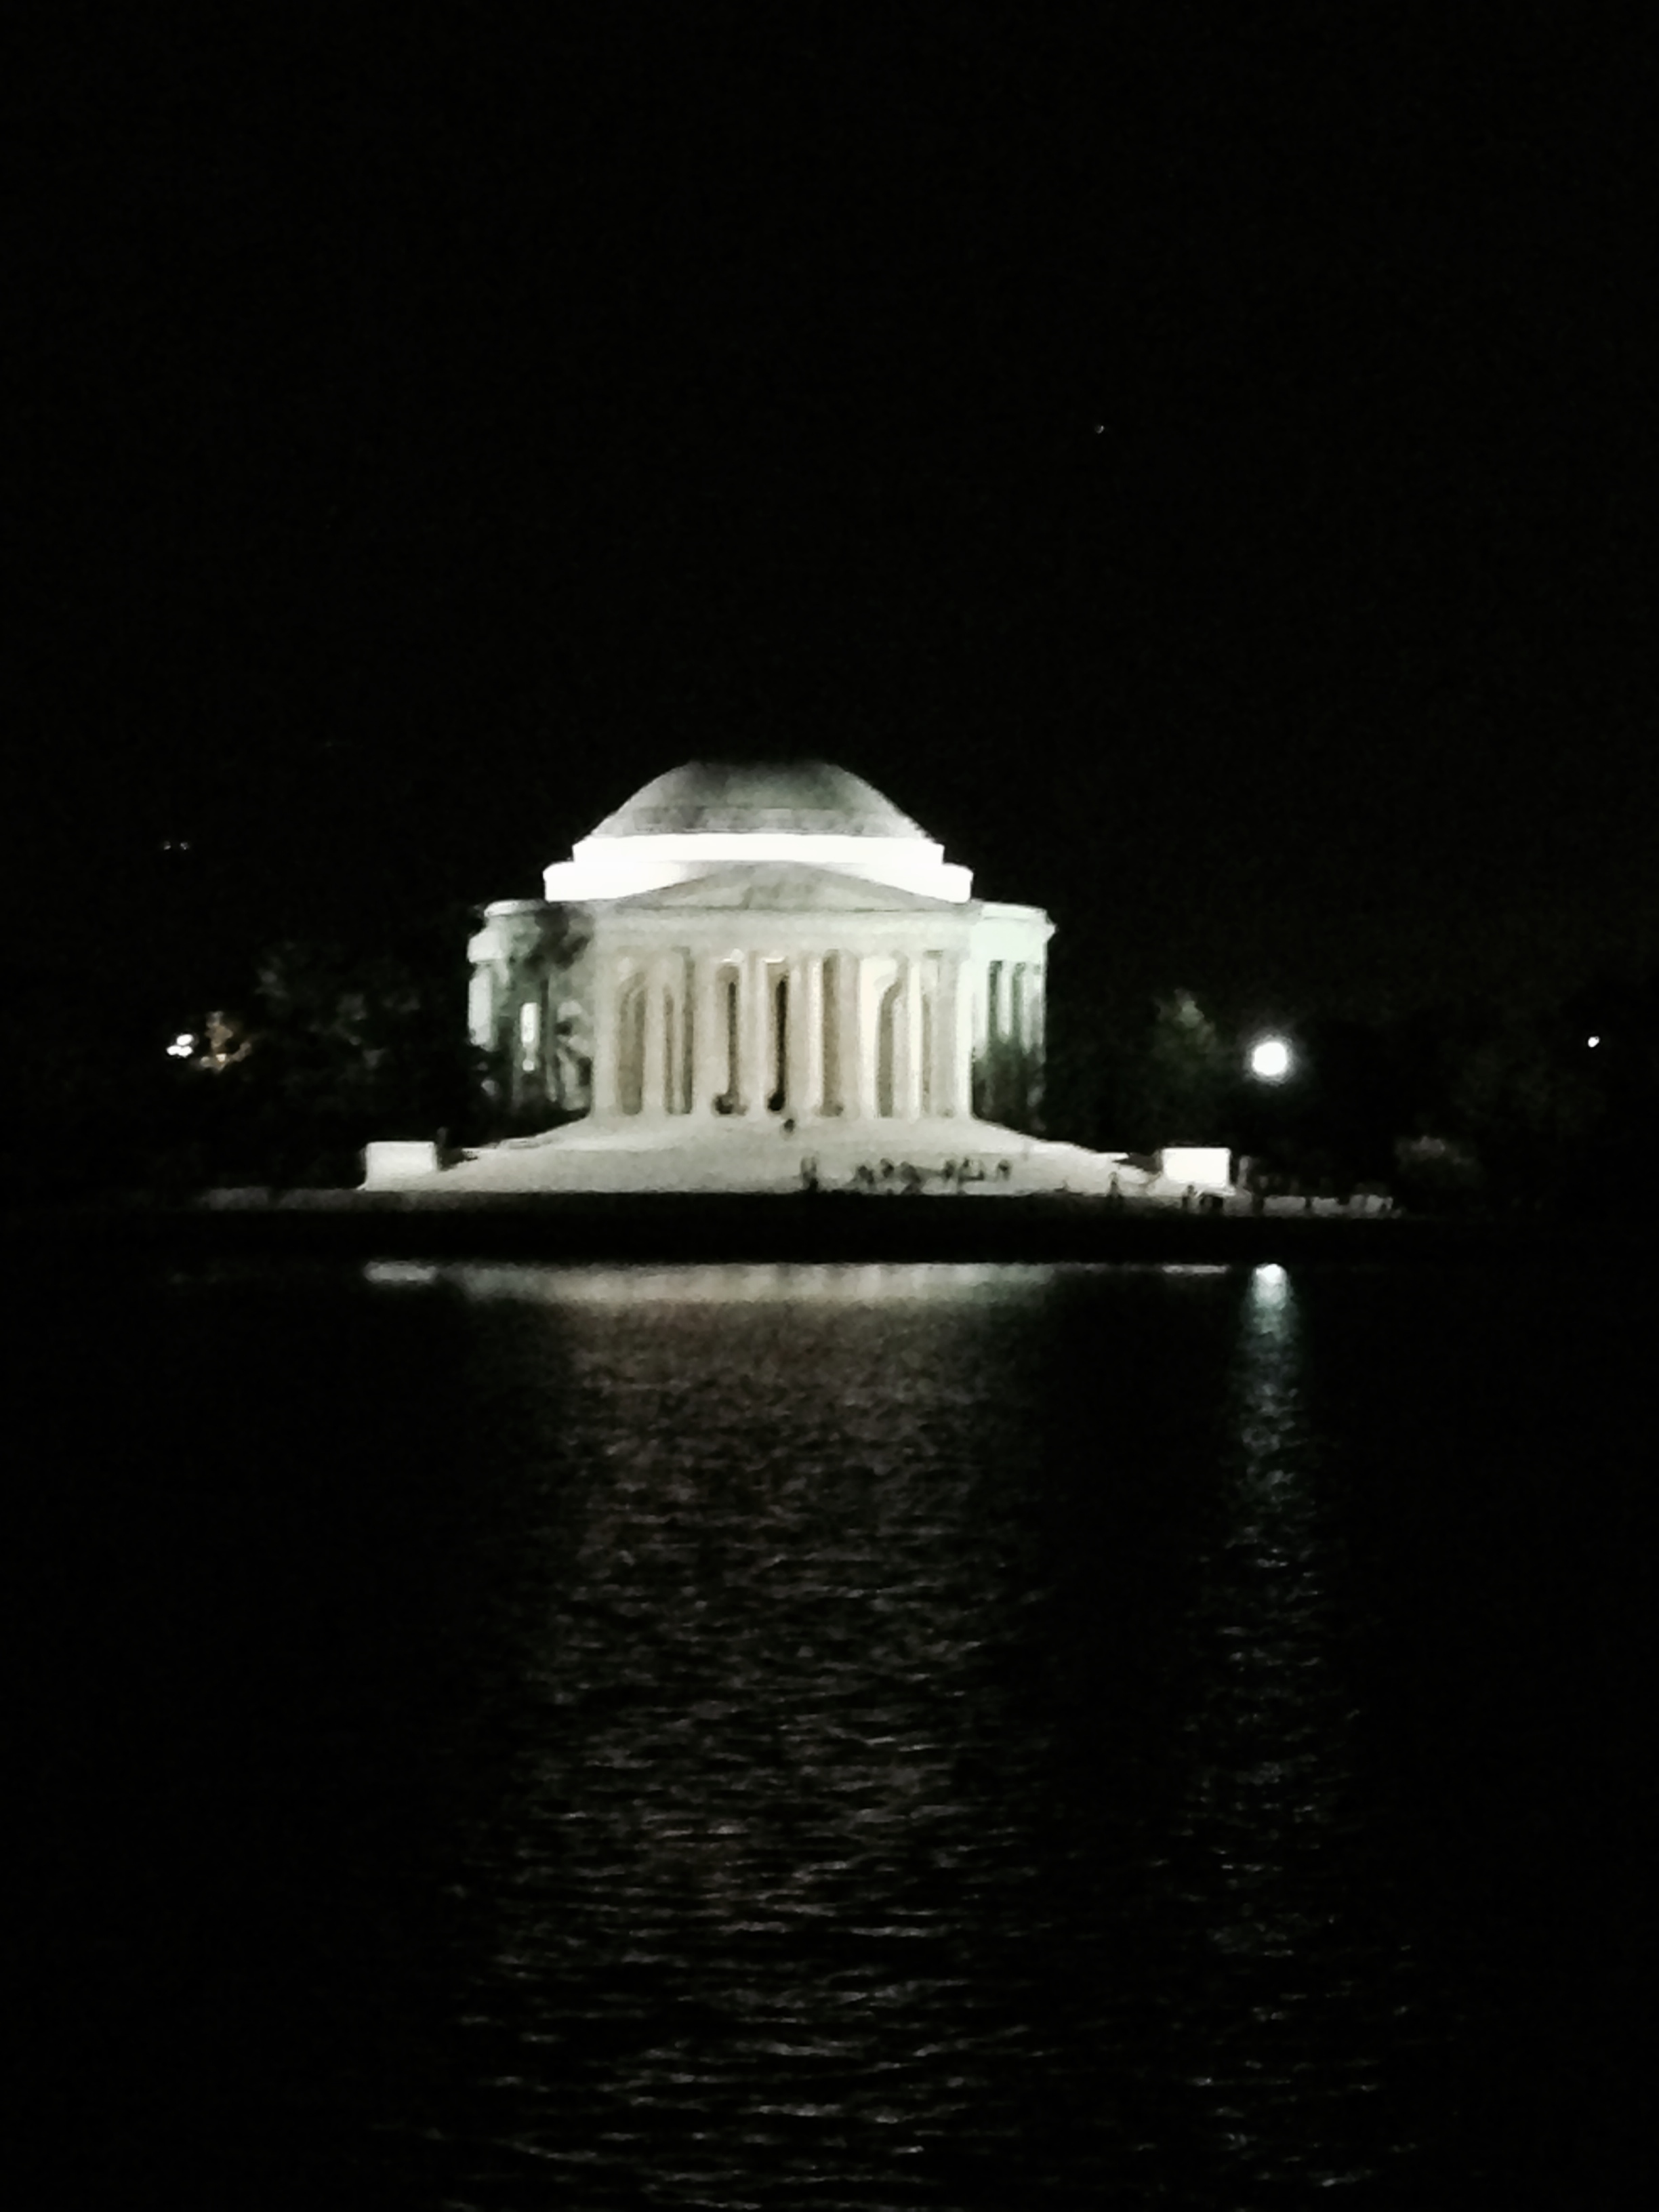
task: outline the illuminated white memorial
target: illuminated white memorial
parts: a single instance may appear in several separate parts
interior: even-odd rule
[[[1015,1160],[1048,1187],[1111,1160],[1028,1136],[1041,1110],[1048,916],[1038,908],[975,898],[970,872],[866,781],[824,762],[741,764],[685,763],[648,783],[545,871],[543,898],[494,903],[471,945],[471,1036],[494,1066],[504,1107],[525,1121],[564,1116],[561,1126],[494,1146],[421,1177],[406,1153],[369,1147],[369,1187],[488,1188],[770,1187],[825,1165],[826,1179],[904,1164],[932,1176],[978,1154],[1010,1182]]]
[[[678,768],[646,786],[546,872],[544,900],[495,905],[473,945],[473,1041],[510,1063],[514,1104],[580,1109],[600,1120],[738,1121],[745,1125],[947,1119],[980,1106],[994,1118],[1025,1120],[1040,1090],[1044,957],[1051,925],[1039,910],[974,901],[969,873],[866,782],[825,763],[744,766],[696,763]]]

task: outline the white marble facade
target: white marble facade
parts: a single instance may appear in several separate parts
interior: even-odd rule
[[[689,763],[650,782],[546,872],[544,899],[493,904],[472,944],[471,1037],[489,1053],[514,1114],[525,1123],[578,1113],[606,1126],[754,1128],[981,1119],[1029,1128],[1040,1110],[1046,949],[1053,926],[1038,908],[975,900],[969,872],[866,782],[828,763]]]

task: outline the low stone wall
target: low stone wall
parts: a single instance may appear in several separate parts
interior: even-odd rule
[[[399,1182],[408,1177],[434,1174],[441,1164],[436,1144],[429,1140],[374,1140],[366,1146],[364,1156],[364,1188],[370,1190]]]

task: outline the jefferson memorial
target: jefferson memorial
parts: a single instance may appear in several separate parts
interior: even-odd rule
[[[432,1146],[387,1142],[368,1147],[367,1188],[448,1193],[595,1189],[800,1188],[803,1183],[1100,1188],[1115,1170],[1126,1189],[1146,1180],[1121,1161],[1031,1134],[1042,1103],[1046,949],[1054,927],[1040,908],[975,898],[969,872],[868,782],[829,763],[694,763],[649,781],[545,871],[543,897],[492,903],[471,945],[470,1026],[510,1118],[542,1128],[441,1164]]]

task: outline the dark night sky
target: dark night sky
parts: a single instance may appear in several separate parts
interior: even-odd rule
[[[15,948],[67,900],[150,966],[189,940],[228,968],[269,936],[518,894],[633,787],[686,757],[822,754],[869,776],[976,870],[982,891],[1047,904],[1073,953],[1115,977],[1299,1001],[1491,988],[1659,943],[1654,700],[1653,13],[1541,0],[1507,10],[1139,6],[408,8],[390,22],[330,8],[91,13],[65,3],[13,86],[6,136],[22,183],[12,267],[7,601],[22,629],[12,691]]]

